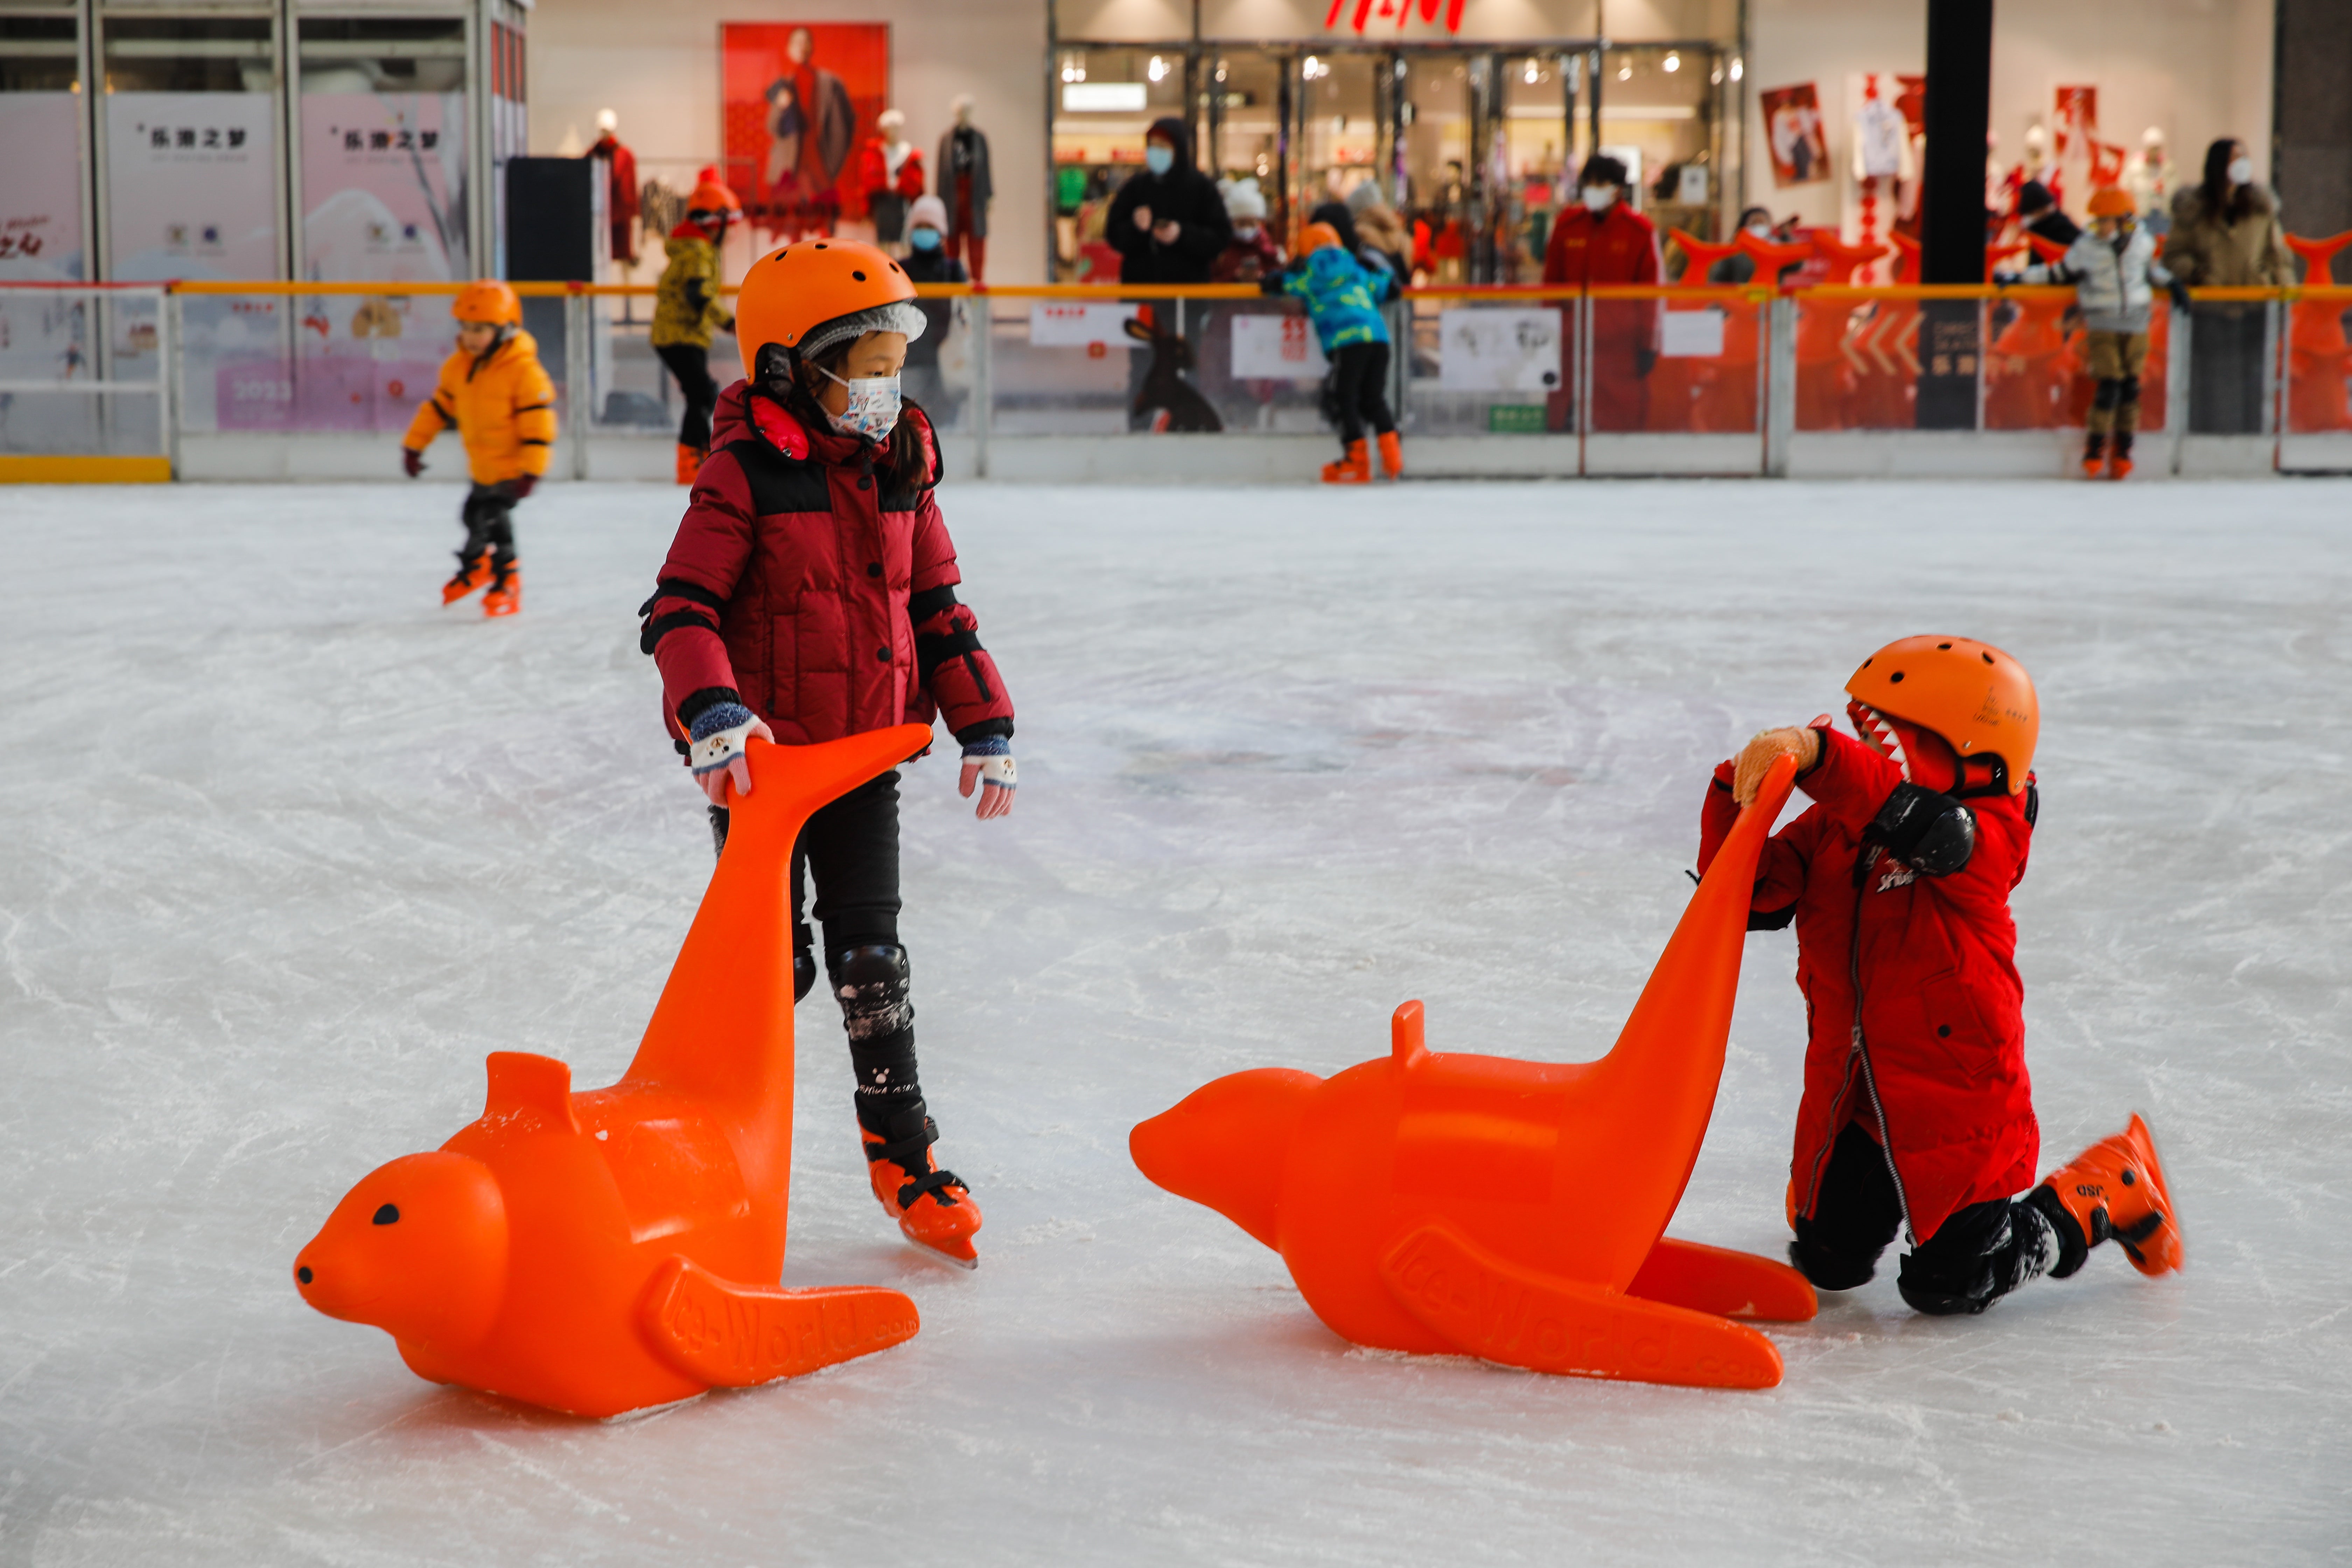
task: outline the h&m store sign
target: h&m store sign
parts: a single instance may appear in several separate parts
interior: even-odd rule
[[[1449,36],[1460,34],[1466,0],[1331,0],[1323,26],[1327,31],[1349,29],[1360,36],[1372,29],[1403,31],[1416,17],[1424,24],[1442,27]]]

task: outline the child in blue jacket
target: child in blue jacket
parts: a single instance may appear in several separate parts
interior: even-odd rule
[[[1371,476],[1365,430],[1368,422],[1376,436],[1382,470],[1391,479],[1402,471],[1402,452],[1395,420],[1384,393],[1391,353],[1390,332],[1379,307],[1398,293],[1395,277],[1385,266],[1369,266],[1349,254],[1335,226],[1313,222],[1301,232],[1301,258],[1261,285],[1269,293],[1283,292],[1301,299],[1332,370],[1332,405],[1340,428],[1343,459],[1323,467],[1322,479],[1330,483],[1368,483]]]

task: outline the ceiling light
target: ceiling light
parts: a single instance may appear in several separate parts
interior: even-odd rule
[[[1662,64],[1664,71],[1671,73],[1678,71],[1681,64],[1678,52],[1671,52],[1664,58]]]
[[[1744,63],[1742,58],[1735,57],[1731,62],[1729,69],[1730,79],[1736,82],[1741,80],[1744,75]]]
[[[1633,68],[1630,62],[1621,66],[1616,79],[1622,81],[1630,80],[1633,74]]]
[[[1531,58],[1527,62],[1523,75],[1523,81],[1528,85],[1535,85],[1541,79],[1537,63]]]
[[[1149,61],[1147,72],[1149,81],[1156,83],[1163,79],[1168,73],[1169,67],[1163,58],[1154,55]]]

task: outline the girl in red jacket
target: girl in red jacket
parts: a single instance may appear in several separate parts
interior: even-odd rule
[[[2013,1201],[2032,1181],[2039,1143],[2022,1047],[2021,993],[2008,895],[2023,876],[2039,800],[2031,767],[2040,718],[2028,674],[2001,650],[1959,637],[1912,637],[1870,657],[1846,685],[1857,742],[1834,732],[1825,714],[1805,728],[1765,731],[1717,770],[1703,812],[1701,868],[1712,861],[1738,814],[1780,754],[1799,758],[1798,784],[1816,803],[1770,840],[1758,871],[1749,929],[1796,927],[1810,1036],[1788,1202],[1794,1263],[1819,1289],[1848,1289],[1864,1283],[1900,1225],[1913,1243],[1897,1271],[1900,1294],[1917,1311],[1973,1314],[2041,1273],[2064,1279],[2081,1267],[2090,1247],[2113,1237],[2145,1275],[2179,1268],[2180,1235],[2149,1132],[2140,1117]]]
[[[928,418],[900,398],[898,378],[908,342],[925,330],[911,280],[887,253],[860,242],[817,238],[771,252],[747,272],[736,306],[737,332],[747,376],[719,395],[712,446],[645,616],[641,646],[657,660],[673,737],[709,800],[715,840],[724,848],[727,783],[748,794],[747,736],[804,745],[943,714],[963,752],[961,789],[983,820],[1006,815],[1013,804],[1013,704],[955,590],[961,575],[934,495],[940,462]],[[910,1239],[970,1267],[981,1215],[965,1184],[931,1156],[937,1134],[918,1084],[908,956],[899,941],[898,775],[894,771],[816,812],[802,834],[791,868],[797,1001],[814,984],[813,933],[802,916],[805,879],[814,877],[827,973],[843,1011],[856,1081],[856,1107],[876,1195]]]

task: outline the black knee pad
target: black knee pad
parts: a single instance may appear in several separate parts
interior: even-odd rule
[[[877,1040],[905,1032],[911,1039],[910,969],[905,949],[895,944],[867,944],[846,948],[827,953],[827,971],[853,1046],[867,1040]]]
[[[2142,380],[2137,374],[2124,377],[2117,384],[2119,390],[2119,402],[2125,404],[2136,403],[2140,399],[2142,392]]]
[[[2103,410],[2113,410],[2120,401],[2123,383],[2117,379],[2102,378],[2095,383],[2093,405]]]
[[[1855,1289],[1874,1279],[1875,1263],[1885,1245],[1860,1249],[1849,1240],[1826,1237],[1812,1220],[1801,1215],[1794,1223],[1797,1235],[1787,1249],[1791,1262],[1817,1289],[1845,1290]]]

